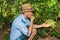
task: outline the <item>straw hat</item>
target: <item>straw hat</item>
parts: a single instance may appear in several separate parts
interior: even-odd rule
[[[32,4],[25,4],[23,5],[22,6],[22,11],[25,12],[30,11],[34,11],[34,10],[31,5]]]

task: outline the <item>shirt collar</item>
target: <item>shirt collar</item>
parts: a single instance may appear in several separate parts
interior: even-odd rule
[[[24,22],[25,23],[27,19],[28,18],[25,18],[23,14],[21,14],[22,22]]]

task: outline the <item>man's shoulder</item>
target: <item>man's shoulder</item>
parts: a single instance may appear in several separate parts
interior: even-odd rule
[[[20,14],[13,20],[18,20],[22,19],[22,14]]]

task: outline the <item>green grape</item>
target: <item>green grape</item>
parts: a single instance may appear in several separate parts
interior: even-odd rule
[[[49,20],[46,20],[46,24],[48,24],[52,27],[50,28],[54,28],[53,29],[57,26],[55,24],[57,23],[53,20],[51,19],[47,19]]]

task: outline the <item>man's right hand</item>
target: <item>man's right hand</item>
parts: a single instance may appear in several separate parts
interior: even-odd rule
[[[30,20],[33,21],[34,21],[34,16],[31,16]]]

